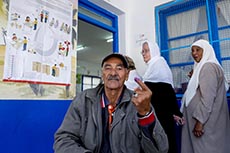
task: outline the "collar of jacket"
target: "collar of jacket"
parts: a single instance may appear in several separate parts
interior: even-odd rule
[[[97,91],[95,92],[87,92],[86,97],[92,100],[92,102],[98,102],[100,100],[101,96],[104,91],[104,84],[102,84],[100,85],[95,88],[93,88]],[[132,100],[131,99],[133,92],[130,90],[125,87],[127,86],[124,86],[122,99],[121,100],[120,104],[124,102],[128,102]]]

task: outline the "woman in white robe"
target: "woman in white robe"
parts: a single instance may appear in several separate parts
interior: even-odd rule
[[[160,49],[157,43],[152,43],[148,41],[144,41],[142,45],[142,54],[144,62],[147,64],[147,68],[144,75],[143,76],[143,80],[152,92],[151,103],[153,106],[155,110],[157,116],[168,137],[169,145],[169,149],[168,153],[178,153],[177,142],[176,136],[175,123],[174,118],[177,122],[181,120],[180,124],[182,124],[183,120],[182,119],[182,114],[179,109],[175,92],[173,86],[173,78],[171,70],[165,59],[161,56],[160,51]]]
[[[216,58],[213,47],[210,45],[208,41],[202,39],[193,43],[191,47],[191,53],[194,60],[193,74],[190,80],[186,91],[183,97],[181,110],[185,119],[185,123],[182,128],[181,153],[230,153],[230,123],[226,92],[228,88],[228,85],[224,76],[223,70]]]

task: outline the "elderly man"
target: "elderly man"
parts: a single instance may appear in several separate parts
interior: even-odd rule
[[[127,89],[124,83],[127,79],[129,74],[128,69],[128,64],[124,56],[120,54],[110,54],[104,58],[101,64],[102,70],[102,76],[103,84],[98,85],[96,88],[85,90],[74,99],[69,108],[62,124],[55,135],[54,149],[56,153],[122,153],[166,153],[168,150],[168,142],[167,137],[156,116],[153,108],[150,102],[152,93],[144,83],[140,79],[136,78],[135,81],[141,86],[132,91]]]

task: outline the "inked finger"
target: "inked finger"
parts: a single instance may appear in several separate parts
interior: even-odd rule
[[[145,85],[146,84],[142,82],[139,78],[135,77],[134,79],[137,83],[142,89],[143,90],[148,91],[146,90],[151,90]]]

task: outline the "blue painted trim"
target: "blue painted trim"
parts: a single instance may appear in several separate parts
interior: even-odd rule
[[[163,50],[168,49],[168,42],[163,40],[163,38],[166,38],[167,40],[168,36],[168,31],[166,17],[163,17],[160,19],[160,23],[162,23],[161,28],[160,26],[160,31],[162,35],[161,37],[161,41],[159,42],[161,42],[160,49]],[[162,52],[161,50],[162,55],[166,60],[169,64],[169,52]],[[161,15],[163,16],[163,14]]]
[[[218,30],[222,30],[229,29],[230,27],[230,25],[226,25],[228,26],[219,27]]]
[[[183,35],[176,37],[169,38],[168,41],[172,41],[185,38],[189,37],[203,34],[207,34],[208,32],[208,30],[203,30],[205,31],[195,32],[197,33],[192,33],[185,35]]]
[[[172,2],[171,6],[168,6],[164,8],[166,9],[162,9],[162,13],[163,13],[167,16],[169,16],[180,13],[186,11],[191,10],[198,7],[206,5],[205,4],[205,0],[199,0],[199,3],[196,3],[198,2],[194,0],[192,1],[193,0],[187,1],[183,1],[183,0],[179,2]]]
[[[155,16],[155,27],[156,31],[155,29],[156,33],[155,35],[156,39],[156,43],[157,42],[159,46],[161,46],[160,42],[159,38],[160,40],[159,30],[160,32],[159,27],[159,17],[158,13],[159,15],[159,11],[158,7],[155,7],[155,14],[154,12]]]
[[[223,61],[226,60],[230,60],[230,57],[225,57],[220,59]]]
[[[155,8],[157,11],[157,12],[167,9],[167,8],[172,6],[173,5],[178,4],[182,2],[184,2],[184,0],[174,0],[173,2],[169,2],[165,4],[155,7]]]
[[[114,33],[115,31],[116,33],[116,29],[113,27],[107,25],[99,21],[92,18],[81,13],[78,13],[78,18],[86,22],[94,25],[101,28]]]
[[[210,15],[211,17],[210,13],[211,15],[209,7],[209,1],[206,1],[206,12],[208,25],[209,33],[209,41],[212,42],[213,41],[212,36],[212,31],[211,33],[212,29],[212,26],[210,20]]]
[[[216,9],[215,0],[210,0],[206,2],[207,8],[208,16],[207,20],[209,24],[207,25],[211,26],[208,28],[210,29],[209,32],[209,39],[215,51],[216,55],[217,58],[221,65],[221,62],[222,64],[221,59],[220,46],[219,41],[218,42],[214,42],[214,40],[220,40],[219,39],[218,27],[218,23],[216,15],[217,15],[216,13]]]
[[[114,25],[115,31],[113,33],[113,37],[114,41],[113,46],[113,50],[116,54],[117,53],[119,52],[119,48],[118,43],[119,45],[118,41],[119,43],[118,29],[118,18],[117,15],[114,19],[113,25],[114,23],[113,27]]]
[[[177,67],[184,66],[193,65],[195,63],[193,62],[188,62],[184,63],[180,63],[174,64],[170,64],[170,67]]]
[[[57,101],[65,102],[69,102],[67,103],[72,102],[72,98],[71,100],[62,100],[58,99],[52,100],[44,99],[46,100],[42,100],[38,99],[40,100],[34,99],[0,99],[0,103],[3,102],[25,102],[23,103],[27,102],[31,102],[31,103],[35,101],[37,102],[41,101],[39,102],[52,102],[50,103],[55,102],[59,102]]]
[[[112,19],[116,17],[117,16],[108,11],[92,3],[87,0],[79,0],[79,6],[80,6],[87,9],[88,10],[89,10],[95,13],[96,14],[98,14],[110,20],[114,20]]]

